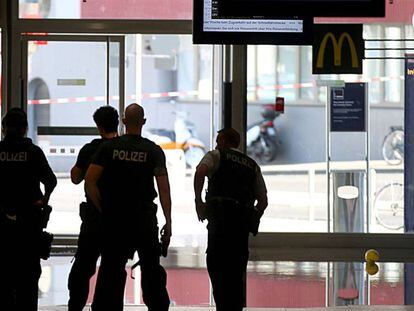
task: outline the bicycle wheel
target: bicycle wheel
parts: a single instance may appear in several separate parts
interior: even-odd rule
[[[375,196],[374,205],[375,215],[377,222],[386,228],[393,230],[397,230],[403,228],[404,224],[404,188],[402,184],[397,182],[393,182],[384,186],[379,190]]]
[[[391,165],[397,165],[401,164],[404,158],[404,132],[401,130],[395,130],[385,136],[382,148],[383,157],[386,162]]]

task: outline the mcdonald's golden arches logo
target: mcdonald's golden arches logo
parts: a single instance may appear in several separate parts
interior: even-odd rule
[[[315,27],[313,50],[313,74],[344,74],[348,73],[357,74],[362,74],[362,62],[364,51],[364,44],[362,36],[362,25],[356,24],[349,25],[339,24],[317,24]]]

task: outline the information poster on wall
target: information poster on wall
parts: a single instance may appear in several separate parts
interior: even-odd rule
[[[404,116],[404,197],[404,218],[405,232],[414,233],[414,172],[414,145],[413,141],[414,135],[414,54],[407,54],[405,61],[405,93]],[[404,284],[404,304],[414,304],[414,263],[405,263]]]
[[[366,83],[345,83],[345,87],[331,87],[330,98],[330,132],[365,132],[366,130],[366,87]]]

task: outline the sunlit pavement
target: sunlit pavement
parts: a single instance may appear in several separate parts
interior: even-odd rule
[[[267,166],[263,167],[264,177],[268,190],[269,206],[264,215],[260,229],[263,232],[323,232],[327,230],[326,213],[327,197],[326,193],[327,181],[325,173],[321,173],[327,166],[323,163],[313,163],[311,164]],[[172,193],[173,229],[174,237],[172,241],[172,246],[178,246],[183,242],[179,239],[175,240],[175,237],[190,235],[206,235],[205,224],[199,223],[194,210],[194,198],[191,172],[187,171],[183,173],[175,172],[170,177]],[[73,185],[67,175],[60,175],[58,179],[58,185],[51,198],[51,204],[54,209],[49,223],[48,230],[58,234],[78,234],[80,225],[80,219],[78,215],[78,207],[80,202],[84,201],[84,194],[83,185]],[[386,166],[380,163],[376,165],[376,174],[371,175],[372,194],[383,186],[391,182],[402,182],[403,176],[401,168]],[[370,232],[392,233],[397,231],[388,230],[377,223],[375,219],[371,219]],[[356,161],[351,169],[359,169],[359,165]],[[161,226],[163,218],[159,207],[159,218]],[[336,169],[344,169],[340,167]]]
[[[303,310],[312,311],[353,311],[351,310],[360,311],[410,311],[414,310],[414,306],[346,306],[342,307],[320,308],[247,308],[243,310],[250,311],[305,311]],[[208,307],[171,307],[170,310],[173,311],[214,311],[216,308]],[[57,306],[55,307],[45,307],[38,309],[41,311],[62,311],[67,310],[67,306]],[[145,311],[148,309],[146,307],[126,306],[123,310],[130,311]],[[88,311],[91,309],[88,307],[83,310]]]

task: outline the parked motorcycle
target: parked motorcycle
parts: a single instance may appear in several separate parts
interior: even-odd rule
[[[169,150],[176,149],[180,149],[184,151],[185,158],[187,167],[192,168],[196,167],[206,153],[206,148],[203,142],[199,139],[195,129],[194,123],[188,120],[186,111],[175,111],[176,118],[174,124],[174,130],[160,129],[148,129],[143,134],[157,144],[163,149]]]
[[[249,126],[247,132],[246,138],[247,154],[257,161],[260,164],[267,164],[271,162],[276,158],[278,145],[280,145],[278,130],[274,125],[274,120],[281,114],[276,111],[275,105],[265,105],[261,114],[263,119]]]

